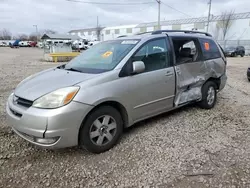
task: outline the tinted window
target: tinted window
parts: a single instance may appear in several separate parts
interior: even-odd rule
[[[167,53],[166,39],[159,39],[157,40],[151,41],[147,43],[132,57],[132,61],[143,61],[145,65],[145,72],[153,71],[156,70],[164,68],[168,65],[169,65],[169,61]]]
[[[218,47],[215,42],[209,39],[200,39],[202,49],[204,58],[206,60],[220,58],[221,56],[220,52],[218,48]]]

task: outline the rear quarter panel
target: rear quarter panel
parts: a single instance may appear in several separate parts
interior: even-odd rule
[[[213,78],[219,78],[226,73],[226,67],[225,63],[222,58],[218,58],[216,59],[206,60],[205,63],[207,72],[206,73],[206,79],[208,79],[212,77]]]

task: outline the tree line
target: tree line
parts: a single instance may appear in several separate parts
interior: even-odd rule
[[[10,30],[6,29],[2,29],[1,31],[0,29],[0,40],[13,40],[17,39],[22,40],[36,41],[38,37],[38,41],[40,37],[44,34],[56,34],[57,32],[53,30],[49,29],[42,30],[37,33],[32,33],[28,35],[24,33],[23,34],[13,35]]]

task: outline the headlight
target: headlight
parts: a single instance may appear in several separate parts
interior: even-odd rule
[[[65,88],[59,89],[43,96],[35,101],[34,100],[33,107],[50,109],[57,108],[68,104],[72,101],[74,97],[77,93],[79,91],[79,87],[69,87]]]

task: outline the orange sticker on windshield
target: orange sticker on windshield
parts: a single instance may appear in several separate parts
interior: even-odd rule
[[[106,58],[110,56],[110,54],[111,56],[113,52],[112,51],[108,51],[103,54],[102,55],[103,58]]]
[[[206,51],[210,50],[210,46],[208,42],[205,42],[204,44],[205,50],[208,50]]]

